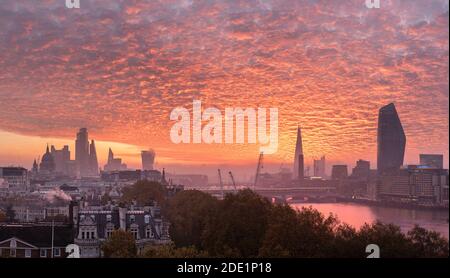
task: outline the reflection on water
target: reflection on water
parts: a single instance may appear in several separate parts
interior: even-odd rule
[[[294,203],[290,205],[295,208],[307,207],[311,206],[325,215],[332,213],[337,216],[339,220],[353,226],[353,227],[358,228],[367,223],[372,223],[377,220],[378,220],[384,223],[392,223],[400,226],[403,232],[406,232],[414,227],[415,224],[423,227],[427,229],[437,231],[447,238],[449,238],[449,224],[447,221],[449,217],[449,211],[444,211],[422,210],[397,208],[375,207],[360,204],[340,203],[306,203],[296,204]]]

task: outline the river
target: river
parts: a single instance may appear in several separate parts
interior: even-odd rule
[[[447,222],[449,217],[449,211],[441,211],[414,209],[395,208],[387,207],[378,207],[359,204],[347,203],[291,203],[291,206],[295,208],[307,207],[311,206],[327,216],[331,213],[337,216],[340,221],[348,224],[356,228],[360,227],[366,223],[371,223],[378,220],[384,223],[392,223],[400,226],[403,232],[406,232],[412,228],[416,224],[427,229],[436,231],[440,233],[448,239],[449,237],[449,223]]]

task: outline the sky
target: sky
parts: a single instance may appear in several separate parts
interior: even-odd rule
[[[381,0],[381,9],[368,9],[362,0],[345,1],[237,0],[232,1],[148,0],[81,0],[81,9],[66,9],[64,0],[0,0],[0,165],[22,165],[29,168],[35,158],[43,155],[47,142],[59,148],[68,143],[74,157],[74,138],[80,126],[88,128],[90,137],[96,140],[100,165],[105,164],[109,147],[131,167],[140,168],[139,150],[151,148],[155,150],[157,165],[173,172],[202,172],[220,167],[236,168],[238,178],[249,178],[255,170],[259,151],[259,144],[174,144],[170,139],[170,129],[174,123],[169,117],[171,111],[178,106],[192,110],[192,100],[201,100],[204,108],[214,107],[223,112],[226,107],[259,108],[279,108],[279,151],[263,158],[268,170],[289,167],[293,162],[297,125],[302,127],[304,153],[307,164],[325,154],[328,165],[345,163],[352,167],[357,159],[370,160],[374,169],[376,162],[376,128],[379,108],[391,102],[395,103],[407,137],[405,164],[416,164],[420,153],[443,153],[448,168],[449,100],[449,23],[448,0]]]

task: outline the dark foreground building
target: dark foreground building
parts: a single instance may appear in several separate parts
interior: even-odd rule
[[[0,257],[19,258],[52,258],[52,249],[53,251],[53,258],[63,258],[67,257],[66,246],[73,243],[73,228],[69,225],[59,225],[55,224],[54,228],[53,237],[52,236],[52,223],[42,223],[40,224],[8,224],[0,225]]]

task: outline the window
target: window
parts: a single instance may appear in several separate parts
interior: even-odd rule
[[[114,225],[112,223],[108,223],[106,226],[106,238],[110,238],[114,230]]]
[[[92,230],[91,235],[91,239],[95,239],[95,234]]]
[[[85,232],[83,230],[81,234],[82,234],[82,239],[85,239]]]
[[[40,249],[40,257],[42,257],[46,258],[47,256],[47,249]]]
[[[16,257],[16,249],[10,249],[10,257]]]
[[[54,251],[54,257],[60,257],[61,255],[60,248],[55,248]]]
[[[112,220],[112,216],[109,214],[106,216],[107,222],[111,222]]]
[[[25,258],[31,258],[31,249],[25,249]]]
[[[133,223],[135,222],[135,216],[134,215],[130,215],[130,222]]]
[[[131,227],[130,231],[133,236],[135,240],[139,239],[138,227]]]
[[[149,224],[150,222],[150,215],[145,215],[144,218],[145,224]]]

